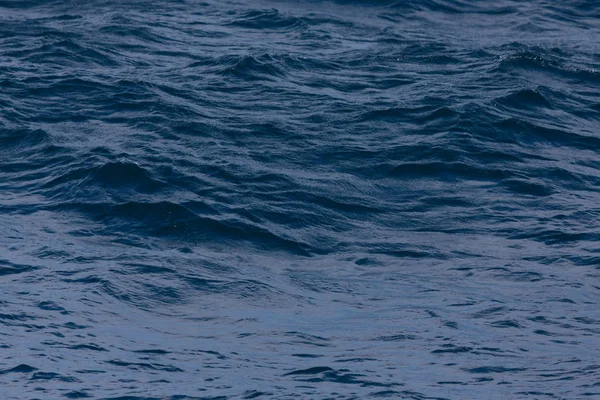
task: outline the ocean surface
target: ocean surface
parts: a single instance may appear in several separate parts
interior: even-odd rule
[[[391,1],[285,0],[78,1],[0,0],[0,399],[221,399],[600,399],[600,1],[526,1],[406,0]]]

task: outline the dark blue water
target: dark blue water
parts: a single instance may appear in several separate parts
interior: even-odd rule
[[[0,393],[2,399],[438,399],[600,399],[600,1],[478,1],[452,0],[360,1],[286,0],[77,1],[1,0],[0,9]]]

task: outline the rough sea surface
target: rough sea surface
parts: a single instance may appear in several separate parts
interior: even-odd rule
[[[502,1],[430,0],[380,1],[263,0],[93,1],[0,0],[0,399],[416,399],[600,399],[600,2],[595,0],[563,1]]]

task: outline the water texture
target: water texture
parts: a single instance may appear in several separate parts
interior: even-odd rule
[[[100,0],[84,1],[0,0],[0,398],[5,399],[416,399],[600,399],[600,1],[502,1],[428,0],[384,1]]]

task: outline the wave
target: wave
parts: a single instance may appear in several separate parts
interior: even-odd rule
[[[275,398],[447,398],[592,397],[600,369],[588,343],[598,334],[597,297],[600,165],[600,115],[597,1],[550,2],[538,1],[471,2],[464,0],[349,1],[327,0],[245,2],[205,0],[60,2],[0,0],[0,259],[2,348],[2,398],[206,399]]]

